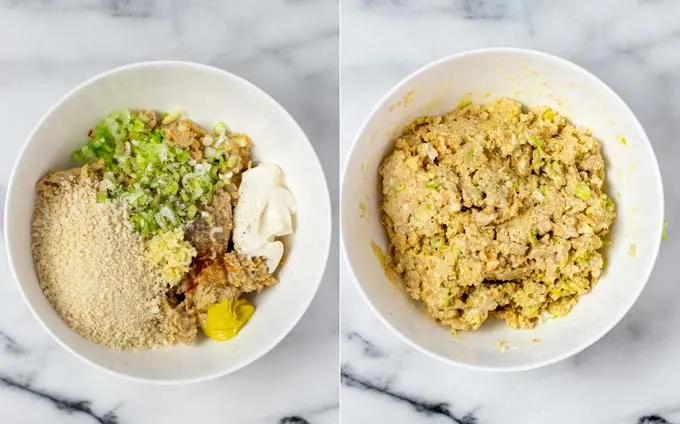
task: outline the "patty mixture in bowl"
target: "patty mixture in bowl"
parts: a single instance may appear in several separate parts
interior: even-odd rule
[[[385,262],[389,272],[398,278],[412,297],[423,302],[429,315],[452,331],[475,330],[488,318],[501,318],[512,328],[532,328],[544,316],[564,316],[599,279],[605,263],[602,251],[606,236],[615,218],[615,203],[604,193],[605,167],[600,144],[587,128],[577,128],[549,107],[542,106],[528,110],[515,100],[501,98],[486,105],[465,104],[443,116],[427,116],[418,118],[406,127],[381,165],[383,224],[390,240]]]
[[[88,141],[72,155],[81,167],[50,172],[37,183],[32,229],[32,252],[40,285],[46,297],[65,323],[86,339],[118,350],[139,350],[195,341],[199,327],[206,336],[216,341],[224,341],[234,338],[255,312],[252,295],[278,283],[275,273],[284,256],[284,245],[280,237],[294,234],[293,217],[297,208],[294,195],[285,187],[283,173],[275,163],[254,164],[251,154],[252,140],[246,134],[231,132],[223,122],[218,122],[210,132],[179,112],[164,114],[151,110],[124,110],[112,112],[88,132]]]

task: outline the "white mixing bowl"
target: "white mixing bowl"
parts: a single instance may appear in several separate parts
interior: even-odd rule
[[[251,83],[218,68],[183,62],[148,62],[118,68],[91,79],[73,90],[47,112],[30,135],[13,169],[5,207],[6,241],[11,267],[27,304],[44,327],[63,347],[86,362],[118,375],[140,380],[167,383],[182,383],[200,381],[231,373],[267,353],[289,333],[309,306],[320,284],[329,252],[331,233],[331,217],[329,196],[322,168],[307,138],[296,122],[277,102]],[[135,352],[115,351],[90,342],[72,331],[58,316],[41,291],[32,261],[30,232],[36,182],[49,170],[71,166],[71,152],[85,142],[88,129],[113,110],[123,108],[143,108],[161,110],[184,110],[201,125],[209,128],[222,119],[235,131],[248,133],[254,141],[253,155],[257,161],[276,163],[282,168],[287,184],[297,199],[296,233],[289,239],[286,261],[277,274],[281,283],[255,296],[256,313],[236,338],[224,343],[205,340],[194,345]]]
[[[652,270],[658,251],[662,232],[663,212],[662,182],[656,158],[643,128],[628,107],[609,87],[585,70],[565,60],[535,51],[502,48],[473,51],[451,56],[428,65],[407,77],[383,98],[369,116],[353,144],[345,166],[341,192],[341,231],[345,252],[359,289],[384,323],[411,345],[439,359],[476,369],[508,371],[536,368],[565,358],[582,350],[606,334],[627,312],[641,292]],[[512,97],[528,106],[549,105],[576,124],[589,127],[602,143],[607,165],[608,193],[613,196],[617,207],[617,219],[610,235],[614,243],[606,252],[608,264],[604,274],[590,294],[584,296],[567,317],[548,321],[531,330],[513,330],[498,321],[484,325],[480,331],[454,336],[428,318],[401,288],[387,279],[371,247],[373,241],[384,250],[387,245],[386,235],[381,224],[379,183],[377,169],[403,126],[418,116],[443,113],[455,107],[464,95],[484,104],[493,98]],[[632,244],[636,244],[636,257],[630,256],[629,249]],[[621,143],[619,137],[625,137],[627,144]]]

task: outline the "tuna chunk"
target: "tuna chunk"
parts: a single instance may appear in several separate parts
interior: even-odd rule
[[[213,197],[212,203],[198,214],[193,223],[188,226],[186,234],[188,239],[197,251],[197,257],[200,259],[213,259],[223,256],[226,251],[233,226],[231,197],[227,191],[219,190]]]

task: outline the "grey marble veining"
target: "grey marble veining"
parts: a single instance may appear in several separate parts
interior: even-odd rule
[[[4,195],[12,164],[27,134],[47,108],[77,84],[109,68],[142,60],[173,59],[196,61],[220,67],[252,81],[279,101],[299,122],[314,145],[325,169],[335,211],[337,195],[338,85],[338,0],[293,1],[250,0],[246,2],[210,0],[187,1],[175,0],[0,0],[0,147],[0,189]],[[87,366],[58,346],[39,325],[24,304],[10,274],[5,253],[0,256],[0,423],[98,423],[115,424],[164,422],[318,424],[338,423],[338,250],[334,246],[322,285],[311,307],[291,334],[269,354],[235,374],[210,382],[184,387],[155,387],[122,380]]]
[[[680,310],[675,306],[680,296],[677,268],[680,246],[678,219],[680,212],[679,160],[680,108],[680,6],[675,0],[640,1],[458,0],[344,0],[342,6],[341,157],[346,153],[363,120],[381,97],[397,82],[420,67],[443,56],[468,49],[496,46],[530,47],[562,56],[588,69],[616,90],[638,116],[654,146],[664,178],[668,240],[663,242],[656,267],[643,294],[621,323],[599,342],[570,359],[539,370],[514,374],[495,374],[470,371],[444,364],[409,348],[378,321],[354,286],[343,258],[341,265],[342,343],[342,418],[354,424],[378,422],[404,423],[527,424],[680,424]]]

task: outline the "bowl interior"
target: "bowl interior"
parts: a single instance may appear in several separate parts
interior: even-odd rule
[[[435,63],[410,76],[392,91],[375,109],[360,132],[349,156],[344,175],[341,206],[342,234],[348,260],[362,292],[380,317],[394,330],[409,342],[434,356],[472,367],[501,370],[526,369],[557,361],[584,348],[606,333],[628,310],[646,283],[658,251],[662,227],[663,197],[658,166],[649,142],[641,126],[623,101],[603,83],[582,69],[561,59],[535,52],[510,49],[495,49],[454,56]],[[494,98],[511,97],[528,106],[549,105],[576,124],[589,127],[603,145],[607,164],[608,194],[614,197],[618,216],[610,236],[614,243],[606,252],[608,265],[604,274],[591,293],[584,296],[568,317],[548,321],[532,330],[513,330],[498,322],[484,324],[481,331],[453,336],[426,317],[418,305],[414,305],[400,287],[388,281],[371,248],[371,241],[385,249],[387,241],[380,219],[377,167],[391,148],[391,142],[408,122],[421,115],[443,113],[455,107],[463,96],[470,96],[472,101],[485,103]],[[504,342],[508,349],[502,352],[496,342]],[[633,257],[628,251],[634,243],[637,253]],[[621,143],[619,137],[625,137],[626,144]]]
[[[271,349],[291,330],[309,305],[320,283],[330,246],[330,203],[323,172],[312,148],[302,130],[281,106],[254,85],[218,69],[187,63],[159,62],[131,66],[110,72],[77,88],[49,112],[33,132],[18,160],[9,190],[6,208],[7,241],[11,264],[29,306],[51,334],[68,349],[88,361],[113,372],[139,379],[172,382],[203,379],[227,373],[242,367]],[[277,273],[281,283],[254,296],[257,312],[236,338],[226,343],[216,343],[204,340],[195,345],[138,352],[122,352],[111,350],[85,340],[67,327],[42,294],[32,262],[30,234],[35,182],[49,170],[70,166],[70,153],[85,142],[88,129],[110,112],[121,108],[148,108],[167,111],[181,109],[200,124],[210,129],[219,120],[225,121],[233,131],[249,133],[254,142],[253,157],[259,162],[274,162],[282,168],[287,184],[297,198],[296,234],[289,239],[286,262]]]

